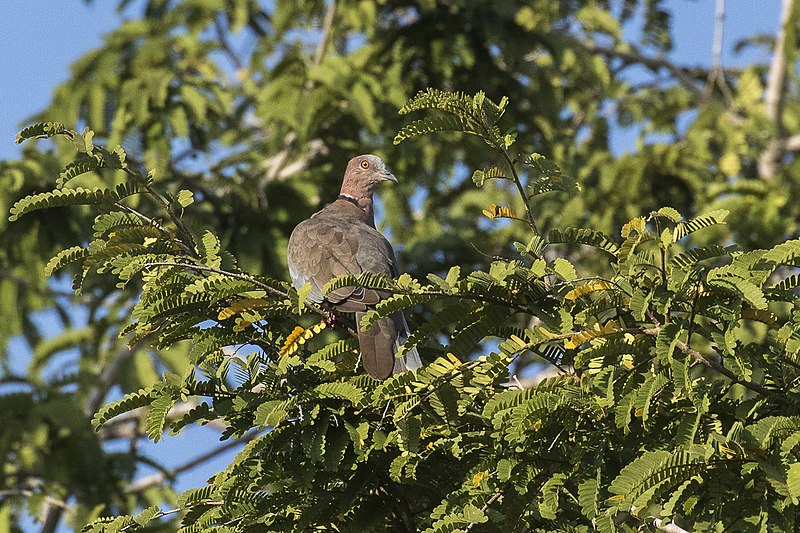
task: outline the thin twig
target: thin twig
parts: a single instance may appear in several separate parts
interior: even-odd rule
[[[699,300],[701,289],[701,282],[699,278],[695,286],[695,294],[693,299],[689,318],[687,336],[687,345],[691,345],[691,339],[694,332],[694,321],[696,316],[697,306]]]
[[[143,265],[145,267],[155,267],[160,266],[184,268],[188,270],[194,270],[214,273],[249,282],[264,290],[268,293],[276,297],[283,298],[288,298],[288,293],[284,292],[258,280],[258,279],[248,275],[196,264],[171,262],[150,262]],[[304,305],[314,313],[324,317],[334,313],[338,317],[342,317],[343,313],[333,307],[324,304],[319,305],[306,301]],[[344,329],[353,337],[357,337],[357,331],[347,323],[344,323]]]
[[[740,378],[734,373],[715,360],[708,358],[698,351],[691,347],[683,341],[678,340],[675,345],[679,350],[688,355],[696,362],[700,363],[714,370],[728,378],[733,382],[769,398],[782,400],[783,398],[760,384],[752,381],[745,380]],[[649,335],[656,336],[660,333],[661,327],[642,329],[641,332]]]
[[[26,489],[4,489],[0,491],[0,498],[11,496],[21,496],[26,498],[43,497],[46,503],[51,506],[57,507],[70,514],[74,514],[75,510],[72,506],[65,502],[56,498]]]
[[[225,53],[229,60],[233,63],[237,70],[240,70],[244,68],[242,61],[235,52],[231,44],[227,38],[225,30],[221,19],[222,15],[218,13],[213,22],[217,38],[221,48]]]
[[[485,512],[498,498],[502,496],[502,492],[498,491],[493,494],[486,502],[482,507],[480,511]],[[476,522],[471,522],[466,526],[465,531],[470,531],[476,524]]]
[[[186,240],[189,255],[193,257],[199,257],[196,251],[197,246],[191,233],[180,218],[174,211],[170,201],[150,184],[146,177],[126,166],[122,170],[139,182],[155,200],[166,212],[168,216],[175,226],[182,238]]]
[[[530,207],[530,203],[528,195],[525,192],[524,187],[518,174],[515,167],[515,163],[504,149],[502,150],[502,154],[508,165],[513,178],[513,180],[523,201],[529,225],[533,231],[535,235],[540,236],[540,234],[536,224],[535,219]]]

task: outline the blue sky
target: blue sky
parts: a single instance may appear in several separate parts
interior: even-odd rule
[[[100,0],[89,6],[81,0],[1,0],[0,5],[0,138],[0,159],[13,158],[19,154],[19,147],[14,144],[14,136],[30,116],[46,107],[55,86],[68,77],[70,64],[88,51],[101,45],[103,35],[117,26],[122,19],[115,9],[116,1]],[[669,0],[667,4],[673,12],[673,35],[675,48],[670,57],[679,63],[687,65],[707,65],[711,63],[715,0]],[[723,64],[729,66],[769,61],[769,53],[763,49],[752,50],[742,55],[734,55],[731,50],[734,42],[742,37],[760,33],[773,33],[778,24],[780,0],[727,0]],[[217,445],[207,430],[194,429],[176,437],[169,437],[151,448],[153,456],[174,466]],[[223,467],[231,457],[229,453],[198,471],[180,478],[179,489],[202,485],[207,476]],[[635,132],[616,130],[612,135],[615,151],[634,150]]]

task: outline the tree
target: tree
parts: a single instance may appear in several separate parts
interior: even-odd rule
[[[6,278],[3,294],[19,303],[5,336],[24,330],[32,346],[39,346],[34,370],[45,369],[58,351],[74,345],[82,351],[75,380],[24,379],[30,390],[3,399],[9,413],[19,413],[18,430],[3,445],[10,464],[21,465],[6,476],[5,489],[19,494],[48,494],[51,506],[60,495],[77,497],[81,505],[74,522],[117,508],[121,513],[159,503],[171,497],[152,490],[126,492],[133,474],[129,456],[102,455],[98,439],[80,421],[82,414],[96,412],[114,383],[122,380],[123,392],[159,384],[103,411],[98,420],[136,404],[156,404],[147,416],[153,438],[160,434],[161,416],[176,398],[212,385],[183,381],[202,349],[178,345],[170,352],[143,343],[129,353],[116,335],[127,323],[130,302],[140,302],[138,313],[173,291],[198,281],[195,304],[219,296],[216,310],[231,313],[225,331],[248,340],[256,317],[272,311],[275,329],[269,345],[290,351],[295,344],[285,342],[296,323],[292,314],[304,311],[298,298],[287,308],[258,307],[271,288],[292,295],[289,287],[258,277],[260,274],[281,278],[285,236],[296,221],[314,209],[300,206],[330,198],[336,183],[333,162],[346,160],[355,145],[381,144],[380,135],[401,128],[393,112],[406,98],[423,86],[456,87],[471,94],[483,87],[490,95],[509,94],[503,128],[512,125],[520,133],[513,150],[523,154],[548,153],[557,166],[532,158],[530,172],[544,189],[562,181],[556,168],[576,177],[584,192],[548,201],[548,195],[534,195],[535,225],[549,241],[589,242],[608,249],[615,259],[604,259],[604,253],[586,253],[582,247],[543,253],[543,242],[528,233],[523,225],[478,223],[477,213],[484,208],[492,218],[512,213],[502,209],[516,200],[515,212],[524,213],[515,180],[490,180],[478,191],[470,180],[450,170],[457,161],[475,170],[495,162],[490,151],[478,150],[480,137],[438,136],[433,143],[383,147],[399,176],[416,176],[385,201],[387,223],[398,241],[407,243],[402,259],[417,278],[434,271],[445,281],[418,289],[410,278],[392,290],[405,291],[392,305],[414,305],[430,298],[418,315],[419,341],[433,333],[438,322],[451,336],[460,365],[446,357],[436,360],[437,347],[429,347],[429,359],[439,361],[421,378],[420,404],[442,403],[438,416],[466,417],[466,430],[479,423],[463,406],[485,405],[499,392],[503,368],[511,360],[514,373],[540,361],[542,354],[560,366],[576,364],[579,369],[600,354],[580,360],[590,341],[623,344],[631,326],[628,311],[642,328],[644,338],[661,338],[662,346],[642,343],[631,356],[610,353],[583,374],[579,399],[596,398],[593,385],[611,376],[594,376],[594,369],[632,364],[628,388],[605,396],[617,408],[623,398],[633,403],[618,419],[634,427],[628,435],[624,426],[611,431],[621,434],[626,454],[653,448],[656,429],[680,427],[687,439],[718,439],[718,426],[725,429],[727,448],[736,444],[775,453],[772,462],[749,472],[757,484],[769,479],[771,489],[790,501],[792,448],[779,455],[772,440],[752,424],[780,405],[779,414],[791,414],[791,410],[768,394],[780,383],[791,385],[792,374],[779,367],[793,359],[778,354],[777,346],[757,338],[751,327],[733,328],[748,307],[758,316],[763,307],[757,291],[739,291],[744,280],[766,295],[775,283],[764,265],[791,262],[790,250],[779,247],[758,262],[755,256],[712,247],[738,240],[744,249],[766,248],[796,234],[794,205],[781,201],[785,190],[794,190],[791,163],[776,166],[772,175],[757,163],[776,149],[791,160],[791,122],[775,130],[775,135],[764,136],[761,131],[779,120],[762,112],[760,86],[779,87],[781,106],[791,106],[785,66],[792,64],[794,19],[788,9],[776,47],[786,52],[765,71],[756,66],[737,73],[715,68],[712,72],[677,67],[647,54],[650,46],[668,47],[667,27],[658,3],[650,3],[645,36],[652,44],[631,51],[621,40],[619,24],[607,11],[588,2],[535,12],[522,4],[506,10],[479,2],[457,6],[388,4],[376,9],[361,3],[278,4],[272,13],[249,1],[226,4],[227,12],[188,3],[148,2],[143,19],[131,21],[108,38],[109,44],[75,67],[75,78],[56,95],[54,107],[41,116],[68,124],[84,119],[111,148],[121,140],[129,148],[123,162],[122,152],[95,147],[90,132],[79,134],[62,126],[38,127],[24,136],[66,132],[75,144],[55,145],[54,153],[29,147],[24,161],[4,164],[4,174],[13,177],[11,196],[42,189],[46,180],[71,160],[76,146],[82,155],[62,176],[60,186],[113,188],[124,177],[128,187],[145,187],[144,199],[121,200],[119,203],[161,224],[166,234],[148,223],[145,230],[132,220],[143,220],[132,212],[117,221],[125,231],[112,231],[114,214],[96,220],[96,240],[118,240],[113,244],[155,247],[149,250],[192,261],[194,269],[172,273],[180,279],[140,299],[136,286],[129,284],[123,290],[88,269],[80,298],[90,306],[90,328],[69,328],[61,336],[42,344],[29,310],[55,306],[68,324],[75,304],[57,293],[63,284],[47,284],[24,274],[42,267],[47,258],[89,237],[80,230],[93,224],[94,211],[70,211],[67,225],[35,212],[22,229],[17,223],[8,234],[3,253],[20,260]],[[458,435],[429,434],[430,424],[415,408],[405,420],[395,409],[382,415],[365,407],[357,425],[352,420],[373,385],[349,382],[352,388],[331,385],[331,361],[338,349],[347,361],[353,345],[343,338],[328,352],[317,354],[318,364],[297,366],[299,354],[279,358],[284,367],[274,371],[300,375],[309,371],[314,377],[310,395],[287,405],[261,403],[267,395],[235,389],[248,381],[225,381],[226,367],[236,365],[224,352],[204,361],[204,370],[236,394],[229,401],[192,411],[178,425],[224,413],[232,429],[224,435],[238,435],[253,424],[286,423],[300,414],[300,405],[309,400],[325,411],[302,410],[300,449],[313,457],[321,451],[320,413],[338,410],[324,433],[339,436],[338,446],[353,455],[360,437],[364,440],[362,452],[374,450],[375,432],[359,422],[387,423],[385,447],[367,456],[365,464],[376,472],[392,472],[373,492],[348,491],[370,501],[404,501],[398,494],[430,498],[431,505],[443,504],[428,520],[460,520],[463,528],[482,521],[481,512],[497,523],[496,509],[524,512],[516,507],[533,499],[495,495],[497,475],[490,469],[485,479],[473,457],[452,452],[463,448]],[[699,407],[679,404],[695,416],[697,427],[692,434],[688,418],[664,414],[665,391],[674,389],[673,359],[695,357],[676,343],[699,351],[703,363],[706,346],[700,338],[716,343],[724,358],[748,355],[738,374],[724,366],[711,370],[734,373],[735,382],[767,388],[751,392],[770,399],[734,422],[729,417],[717,424],[724,402],[740,403],[752,400],[734,386],[726,395],[715,394],[732,375],[701,374],[692,368],[691,379],[700,380],[699,391],[678,386],[678,402],[701,398]],[[697,325],[661,333],[666,324],[641,313],[693,301],[681,290],[696,282],[692,261],[729,257],[732,267],[708,284],[723,294],[698,303],[696,320],[731,325],[715,335]],[[507,261],[489,268],[470,242],[489,257],[521,253],[528,271],[526,310],[542,321],[539,325],[519,322],[519,310],[446,306],[444,293],[455,288],[486,299],[496,291],[501,301],[513,299],[501,287],[509,276],[519,275]],[[547,489],[526,520],[548,519],[558,509],[558,519],[578,520],[577,510],[558,504],[579,483],[586,495],[591,486],[586,469],[576,472],[526,470],[527,491],[538,492],[547,473]],[[616,157],[607,150],[608,118],[601,113],[600,102],[610,97],[617,105],[616,119],[648,122],[650,130],[672,132],[681,142],[645,145],[637,154]],[[550,339],[545,345],[561,342],[564,354],[532,350],[542,344],[522,330],[541,327],[551,332],[571,315],[573,324],[591,326],[594,314],[620,299],[616,312],[627,321],[624,327],[602,318],[598,337]],[[712,456],[651,456],[627,473],[653,470],[655,480],[661,472],[681,469],[702,477],[691,483],[731,481],[702,469]],[[549,391],[546,385],[512,401],[526,406],[515,413],[513,423],[498,418],[498,435],[508,435],[506,442],[536,450],[535,442],[513,440],[532,436],[526,431],[517,432],[520,420],[535,425],[537,417],[522,414],[552,397],[533,398]],[[172,309],[170,301],[154,317],[157,326],[175,328],[165,345],[193,331],[198,309]],[[641,513],[641,502],[612,482],[624,464],[636,465],[633,456],[617,455],[617,464],[600,471],[599,490],[623,497],[616,511],[631,512],[629,502]],[[423,443],[440,442],[447,447],[435,476],[409,481],[416,469],[421,476],[427,465],[418,462],[418,430]],[[631,287],[609,288],[587,280],[584,286],[570,287],[568,262],[612,282],[636,269]],[[476,342],[488,334],[523,343],[497,351],[496,359],[466,362]],[[484,398],[462,388],[442,399],[438,383],[467,371],[487,390]],[[235,270],[231,255],[238,261],[241,286],[203,287],[204,268]],[[672,75],[638,87],[625,86],[623,68],[634,63]],[[773,494],[761,501],[750,491],[747,502],[726,497],[723,490],[710,506],[732,502],[748,518],[779,500]],[[706,247],[683,259],[688,278],[673,282],[661,253],[680,257],[681,246]],[[87,201],[106,205],[131,191],[64,193],[62,202]],[[557,408],[587,414],[576,405],[558,404],[569,401],[570,381],[563,378],[551,384]],[[305,524],[328,518],[326,507],[309,504],[321,495],[296,491],[308,498],[302,507]],[[254,36],[250,55],[238,57],[229,29],[242,28]],[[719,221],[721,214],[700,215],[726,208],[735,213],[725,230],[715,226],[679,242],[682,233]],[[302,43],[314,33],[301,29],[311,20],[331,21],[323,26],[321,45],[309,48]],[[388,506],[391,515],[375,518],[377,526],[423,519]],[[685,109],[699,109],[698,117],[685,132],[676,129],[675,116]],[[108,250],[111,271],[127,267],[126,276],[138,265],[117,254],[120,250]],[[662,517],[703,491],[688,484]],[[652,260],[632,252],[647,246],[654,231],[662,244]],[[402,390],[379,392],[395,402],[409,401],[397,408],[412,409],[415,400]],[[598,232],[614,233],[625,224],[625,241],[621,253],[610,238],[598,240]],[[642,497],[658,499],[674,488],[675,475]],[[777,340],[790,339],[791,318],[779,313]],[[572,442],[552,434],[553,446],[580,442],[579,451],[593,450],[577,431]],[[210,154],[209,172],[200,172],[190,159],[194,154]],[[70,462],[47,459],[44,451],[61,445]],[[411,192],[424,195],[424,219],[416,218]],[[767,346],[774,359],[756,360],[747,350]],[[92,256],[101,250],[61,253],[59,261]],[[701,528],[704,522],[718,519],[679,510]],[[221,479],[244,474],[247,466],[233,465],[230,473],[220,473]],[[658,211],[660,204],[675,204],[688,219],[680,219],[672,210]],[[545,426],[564,411],[547,411],[538,418]],[[495,282],[477,273],[473,277],[448,268],[457,264],[465,272],[475,270],[501,281]],[[229,501],[238,511],[247,503],[234,490]],[[348,445],[337,423],[346,419],[356,433],[347,432]],[[245,305],[225,300],[255,290]],[[269,210],[252,202],[251,190],[269,202]],[[715,408],[701,414],[702,398],[713,398]],[[583,307],[587,298],[608,300],[587,311]],[[82,407],[64,419],[63,412],[79,398]],[[186,496],[193,502],[204,504],[211,492]],[[167,368],[177,376],[159,382],[156,374]],[[470,312],[478,324],[470,328],[461,323]],[[659,277],[647,276],[649,263],[664,273]],[[38,204],[30,201],[18,205],[17,214]],[[562,32],[560,25],[576,19],[580,24]],[[91,168],[127,166],[123,173]],[[293,47],[282,44],[287,36],[299,36]],[[592,228],[584,233],[565,231],[570,226]],[[247,379],[259,375],[253,358]],[[264,474],[264,479],[280,479],[280,470]],[[209,508],[209,516],[237,510]],[[619,18],[624,21],[634,7],[631,1]],[[492,457],[518,460],[493,449]],[[643,517],[621,515],[628,525]],[[791,430],[791,421],[770,420]],[[47,521],[57,522],[58,512],[47,513]],[[661,351],[650,361],[635,358]],[[720,337],[735,345],[720,349]],[[739,441],[735,424],[746,426]],[[556,278],[562,293],[547,284]],[[385,280],[357,280],[359,283],[388,283]],[[437,290],[440,298],[417,293]],[[494,411],[480,413],[494,423]],[[317,197],[309,183],[322,185]],[[791,294],[778,294],[775,299],[791,300]],[[684,317],[684,325],[695,324],[694,317]],[[791,280],[778,287],[778,292],[791,287]],[[305,180],[288,179],[300,171]],[[713,272],[716,263],[698,272]],[[676,351],[663,352],[675,341]],[[153,169],[152,182],[143,169]]]

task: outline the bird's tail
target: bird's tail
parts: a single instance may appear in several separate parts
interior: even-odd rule
[[[382,380],[396,374],[410,370],[416,370],[422,366],[418,352],[415,347],[402,358],[396,358],[395,353],[408,337],[409,333],[408,326],[402,313],[397,313],[380,319],[367,330],[363,330],[358,326],[358,336],[362,363],[366,371],[376,379]],[[356,324],[360,324],[361,319],[365,313],[356,312]]]

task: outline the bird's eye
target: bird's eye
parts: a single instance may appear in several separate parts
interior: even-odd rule
[[[361,168],[366,169],[367,169],[370,167],[370,163],[366,160],[362,160],[360,164]]]

